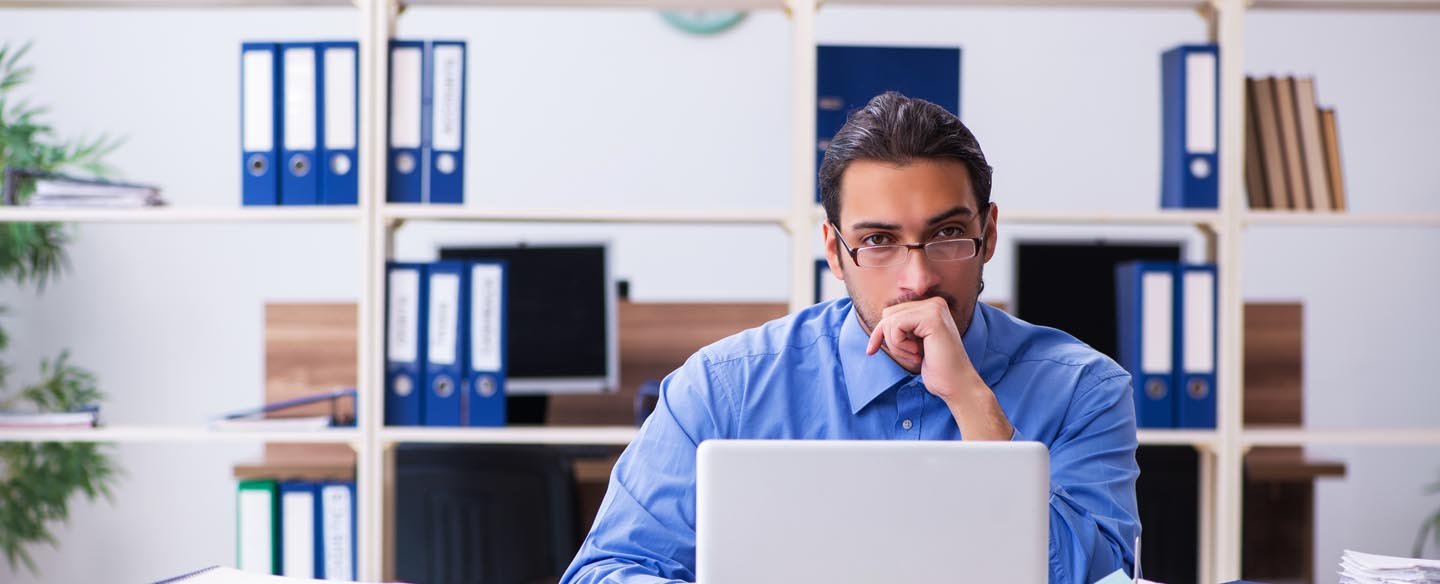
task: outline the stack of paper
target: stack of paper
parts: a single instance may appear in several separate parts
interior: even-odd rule
[[[35,192],[28,202],[31,207],[71,207],[112,208],[158,206],[165,205],[156,186],[113,182],[94,179],[78,179],[57,174],[37,179]]]
[[[28,411],[0,411],[0,428],[84,428],[97,426],[98,408],[88,408],[79,411],[67,412],[47,413]]]
[[[1440,584],[1440,560],[1418,559],[1377,555],[1345,550],[1340,563],[1340,584]]]

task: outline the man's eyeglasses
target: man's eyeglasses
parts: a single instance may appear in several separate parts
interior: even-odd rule
[[[840,229],[832,223],[837,238],[848,253],[857,267],[872,268],[892,267],[905,263],[911,249],[921,249],[928,260],[936,262],[947,262],[971,259],[977,255],[983,242],[982,238],[962,238],[942,240],[919,244],[894,244],[867,246],[852,248],[840,233]]]

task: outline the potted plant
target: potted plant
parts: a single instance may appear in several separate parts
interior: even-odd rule
[[[55,443],[0,442],[0,547],[11,570],[22,566],[33,574],[39,572],[27,548],[39,543],[58,544],[50,529],[68,518],[69,502],[77,493],[92,499],[110,496],[110,487],[121,472],[108,453],[110,446],[92,443]],[[14,99],[16,89],[29,79],[32,69],[21,64],[29,44],[20,47],[0,46],[0,167],[30,168],[45,171],[82,171],[99,176],[109,173],[101,159],[119,144],[104,137],[92,140],[67,141],[55,139],[52,128],[42,120],[45,110]],[[0,223],[0,283],[41,290],[61,274],[66,265],[67,226],[55,223]],[[98,404],[102,397],[94,375],[72,364],[66,350],[41,364],[39,381],[12,392],[8,383],[9,367],[0,360],[0,410],[20,408],[45,412],[61,412]],[[33,184],[20,184],[21,202],[33,191]],[[10,340],[0,325],[0,352],[4,351]]]

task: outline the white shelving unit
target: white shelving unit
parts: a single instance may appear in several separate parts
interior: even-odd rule
[[[404,6],[393,0],[2,0],[0,9],[87,8],[283,9],[298,6],[355,7],[359,17],[361,98],[360,205],[348,208],[171,208],[127,210],[72,210],[0,208],[0,222],[65,222],[151,224],[228,223],[357,223],[361,228],[363,273],[360,289],[359,398],[364,404],[383,404],[383,266],[393,245],[394,230],[406,221],[775,225],[790,234],[790,308],[806,307],[813,296],[812,240],[824,216],[813,203],[816,63],[815,16],[821,0],[416,0],[410,6],[776,10],[789,15],[790,143],[789,205],[780,209],[703,212],[690,210],[538,209],[514,210],[384,203],[386,106],[387,44]],[[881,6],[1090,8],[1192,11],[1208,21],[1211,38],[1221,46],[1221,206],[1215,211],[1161,211],[1126,213],[1007,210],[1000,215],[1002,224],[1069,225],[1193,226],[1205,233],[1220,271],[1219,427],[1211,431],[1141,430],[1140,444],[1192,446],[1201,452],[1201,582],[1240,578],[1242,459],[1249,447],[1325,444],[1384,445],[1440,445],[1440,429],[1363,429],[1331,430],[1242,428],[1242,271],[1244,235],[1249,226],[1440,228],[1440,214],[1367,214],[1248,211],[1243,183],[1245,18],[1250,10],[1440,10],[1440,0],[926,0],[822,0],[830,4]],[[221,432],[199,427],[113,427],[79,430],[0,430],[0,441],[65,441],[139,443],[218,443],[241,442],[346,443],[358,453],[360,579],[374,581],[389,577],[383,564],[388,451],[397,443],[492,443],[625,445],[636,435],[632,427],[450,429],[385,427],[379,407],[362,407],[357,428],[307,432]]]

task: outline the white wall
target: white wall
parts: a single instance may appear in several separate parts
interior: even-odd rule
[[[401,36],[463,38],[471,42],[468,198],[501,208],[606,208],[783,209],[788,204],[787,23],[780,14],[753,14],[735,30],[711,39],[683,36],[646,11],[416,10],[402,18]],[[113,423],[192,423],[259,399],[262,376],[261,309],[265,301],[355,299],[358,288],[358,242],[355,227],[330,225],[130,226],[87,225],[79,228],[68,276],[43,294],[0,287],[18,381],[34,380],[37,360],[68,346],[110,394],[104,415]],[[1005,209],[1144,210],[1156,207],[1159,166],[1159,53],[1174,44],[1204,40],[1202,21],[1183,11],[826,9],[820,19],[820,41],[963,46],[962,111],[996,168],[995,192],[1005,237],[1196,237],[1188,229],[1005,228]],[[51,118],[65,135],[119,134],[130,140],[111,160],[130,178],[160,182],[175,205],[237,205],[237,47],[243,39],[353,38],[357,12],[347,9],[184,11],[6,11],[0,14],[0,40],[37,42],[29,62],[38,70],[27,94],[52,107]],[[1306,303],[1306,418],[1315,427],[1434,425],[1440,401],[1426,363],[1440,340],[1440,308],[1429,302],[1440,279],[1440,232],[1421,229],[1263,228],[1248,237],[1244,292],[1249,299],[1300,299]],[[1439,15],[1306,14],[1289,12],[1251,17],[1247,67],[1254,73],[1315,74],[1322,103],[1337,107],[1353,210],[1440,212],[1440,168],[1430,162],[1440,149]],[[0,569],[0,582],[141,581],[234,559],[232,463],[259,452],[251,446],[136,445],[116,449],[128,472],[112,503],[79,504],[57,550],[38,550],[42,577]],[[617,244],[616,275],[630,279],[636,300],[783,300],[787,293],[785,238],[776,228],[614,227],[453,224],[422,224],[403,228],[397,248],[401,259],[427,259],[436,243],[522,238],[609,239]],[[1343,547],[1406,553],[1420,517],[1440,503],[1418,494],[1440,467],[1436,449],[1330,448],[1316,452],[1350,462],[1349,479],[1321,484],[1317,501],[1316,574],[1328,582]],[[989,297],[1011,296],[1011,258],[1003,248],[987,275]]]

